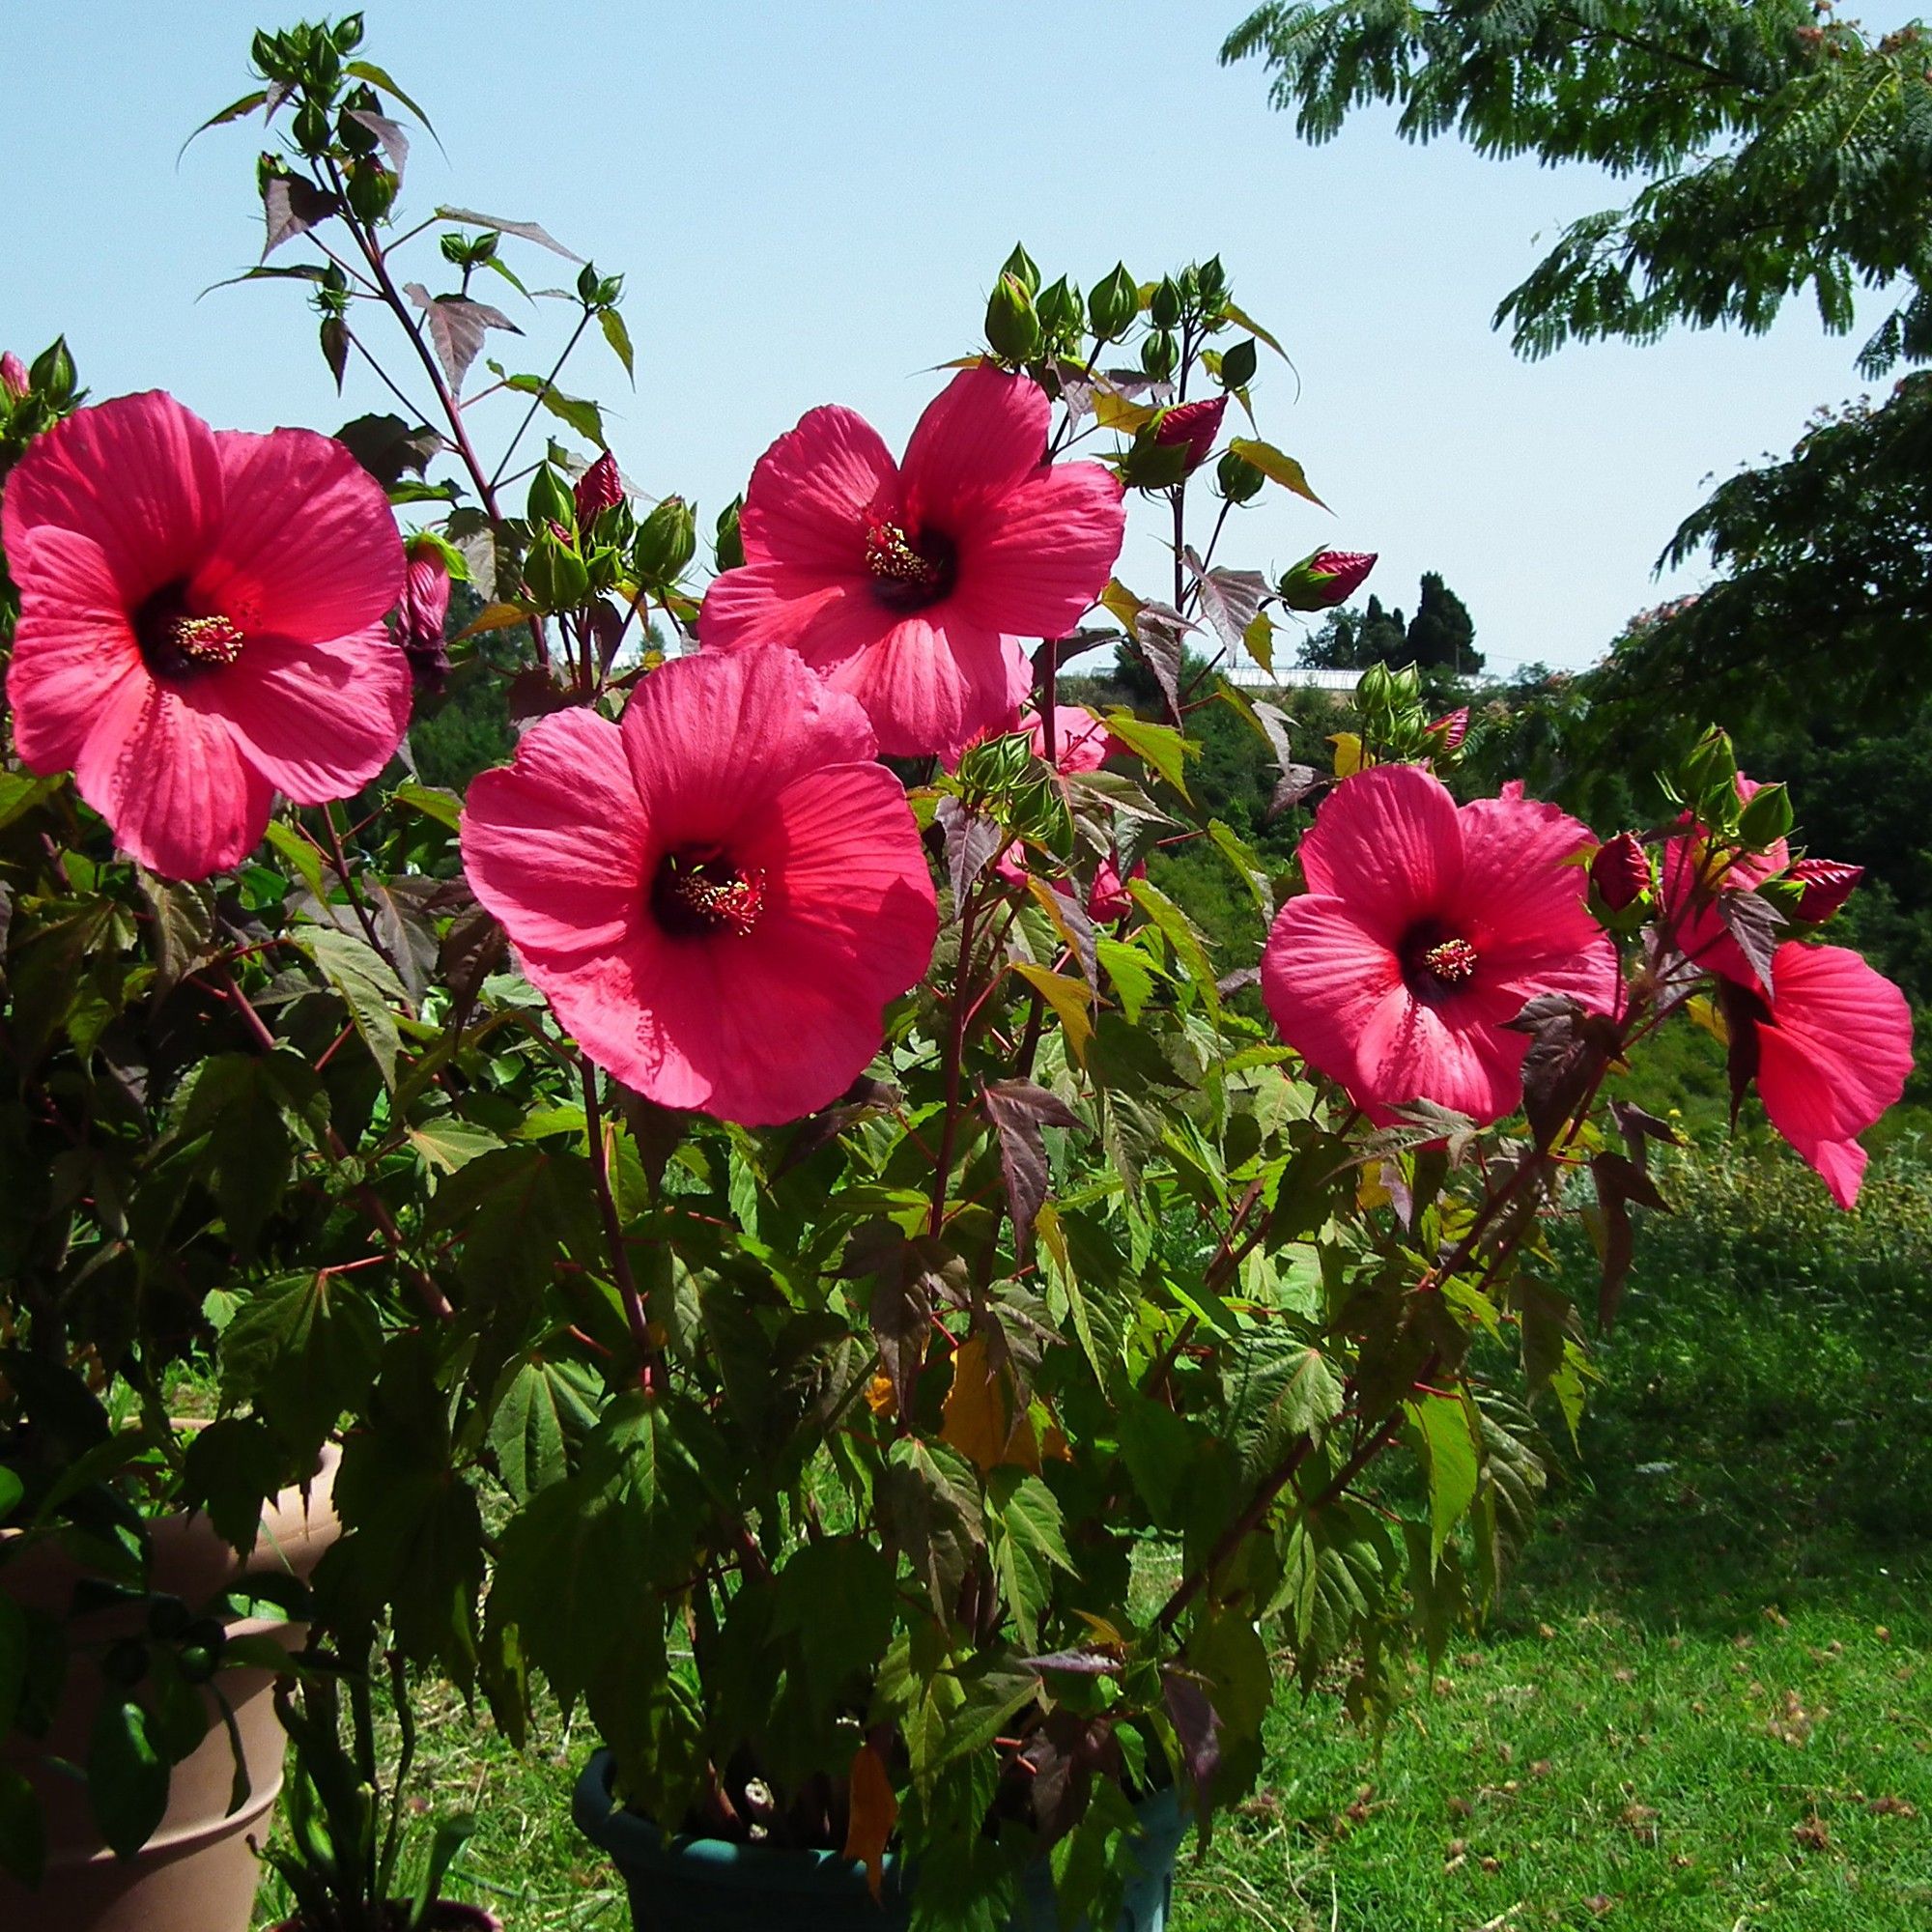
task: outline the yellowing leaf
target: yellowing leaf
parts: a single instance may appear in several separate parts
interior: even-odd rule
[[[1710,997],[1698,994],[1686,1003],[1688,1012],[1692,1020],[1723,1044],[1729,1045],[1729,1030],[1721,1012]]]
[[[867,1387],[866,1400],[871,1412],[882,1419],[889,1419],[897,1411],[892,1378],[881,1370],[874,1373]]]
[[[952,1382],[943,1406],[941,1440],[969,1458],[983,1472],[1003,1462],[1009,1430],[1004,1398],[983,1339],[976,1334],[959,1344],[953,1354]]]
[[[1099,604],[1130,633],[1145,602],[1116,579],[1110,581],[1100,594]]]
[[[1064,1029],[1069,1050],[1077,1060],[1084,1061],[1086,1047],[1094,1030],[1090,1008],[1091,993],[1083,981],[1029,962],[1015,962],[1012,970],[1037,990],[1052,1009]]]
[[[1352,776],[1364,768],[1365,763],[1361,740],[1357,734],[1345,732],[1331,735],[1328,741],[1334,746],[1333,776],[1339,780]]]
[[[1357,1206],[1366,1211],[1389,1206],[1393,1197],[1380,1179],[1378,1173],[1366,1168],[1359,1173],[1356,1190]]]
[[[1325,509],[1329,508],[1309,484],[1302,465],[1273,445],[1260,440],[1236,438],[1230,443],[1231,450],[1251,464],[1270,479],[1309,501]]]
[[[883,1857],[897,1816],[897,1802],[882,1755],[868,1741],[856,1751],[849,1776],[850,1819],[843,1855],[847,1860],[865,1863],[868,1887],[875,1902],[880,1901],[883,1876]]]
[[[1245,313],[1231,300],[1224,300],[1221,306],[1222,316],[1247,330],[1269,347],[1286,361],[1290,359],[1275,335]]]
[[[1271,619],[1265,611],[1259,611],[1243,632],[1242,644],[1247,653],[1264,672],[1272,674],[1274,627]]]
[[[482,634],[515,627],[526,623],[529,613],[518,606],[499,602],[487,605],[458,637],[458,642]]]
[[[1136,432],[1155,419],[1158,411],[1151,407],[1138,404],[1111,389],[1096,387],[1094,397],[1094,409],[1099,425],[1103,428]]]

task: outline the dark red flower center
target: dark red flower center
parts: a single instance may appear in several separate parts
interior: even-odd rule
[[[150,669],[157,676],[177,683],[236,663],[247,639],[239,625],[221,613],[199,613],[188,609],[184,585],[176,582],[154,594],[135,613],[133,623],[137,643]]]
[[[888,608],[909,611],[924,608],[942,599],[952,587],[954,558],[952,543],[938,532],[923,531],[916,538],[897,523],[875,519],[867,524],[866,535],[866,560],[873,578],[875,594]]]
[[[650,889],[650,907],[662,929],[678,938],[700,938],[724,932],[745,937],[755,927],[764,906],[765,875],[760,868],[742,868],[717,848],[688,848],[667,854],[660,863]]]
[[[1411,931],[1401,949],[1405,979],[1412,994],[1429,1001],[1462,990],[1475,978],[1481,958],[1472,943],[1437,923],[1428,923]]]

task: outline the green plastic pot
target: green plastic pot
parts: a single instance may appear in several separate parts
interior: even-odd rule
[[[602,1749],[590,1759],[576,1787],[573,1811],[581,1831],[609,1854],[626,1884],[637,1932],[902,1932],[910,1920],[905,1868],[888,1856],[880,1903],[869,1895],[862,1867],[832,1852],[776,1849],[683,1835],[668,1838],[651,1821],[619,1805],[611,1791],[613,1761]],[[1142,1843],[1115,1932],[1165,1932],[1171,1921],[1173,1875],[1184,1828],[1175,1792],[1154,1793],[1138,1805]],[[1059,1932],[1049,1870],[1043,1861],[1024,1879],[1022,1900],[1009,1932]]]

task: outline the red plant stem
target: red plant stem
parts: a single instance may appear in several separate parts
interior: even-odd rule
[[[975,937],[975,924],[980,907],[977,883],[969,888],[962,913],[959,951],[959,980],[954,991],[945,1059],[946,1095],[928,1222],[928,1234],[936,1236],[943,1223],[957,1124],[965,1035],[969,1014],[970,968]]]
[[[348,196],[339,171],[330,161],[331,184],[344,209],[344,219],[369,266],[383,298],[396,318],[422,364],[449,426],[453,442],[477,490],[484,510],[494,525],[503,521],[492,478],[487,474],[469,438],[461,408],[388,270],[384,251],[377,246],[373,235],[348,212]],[[541,664],[548,668],[549,651],[541,620],[532,614],[528,626]]]
[[[596,1073],[587,1059],[579,1062],[586,1115],[586,1128],[595,1192],[616,1283],[639,1357],[639,1384],[647,1396],[662,1393],[666,1385],[665,1367],[660,1351],[651,1340],[647,1316],[631,1266],[610,1181],[602,1114],[598,1098]]]

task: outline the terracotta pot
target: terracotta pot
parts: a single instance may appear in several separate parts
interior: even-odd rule
[[[488,1910],[477,1906],[440,1900],[433,1904],[424,1922],[423,1932],[503,1932],[501,1921]],[[282,1921],[271,1932],[309,1932],[308,1921],[298,1917]],[[394,1905],[390,1908],[396,1932],[403,1932],[405,1906]]]
[[[29,1890],[0,1874],[0,1927],[45,1932],[247,1932],[261,1870],[248,1838],[266,1839],[281,1785],[284,1737],[271,1701],[272,1673],[260,1669],[223,1670],[216,1680],[234,1711],[249,1782],[248,1799],[228,1816],[236,1762],[229,1735],[211,1695],[211,1727],[201,1746],[173,1771],[167,1809],[157,1830],[134,1859],[121,1860],[104,1845],[95,1826],[85,1785],[46,1762],[56,1757],[81,1763],[103,1683],[88,1653],[144,1627],[139,1609],[116,1608],[68,1620],[71,1666],[53,1724],[45,1740],[12,1734],[0,1740],[0,1761],[23,1772],[42,1797],[47,1825],[47,1864],[39,1889]],[[341,1530],[329,1499],[340,1453],[327,1447],[309,1490],[284,1490],[265,1510],[260,1540],[242,1563],[202,1516],[176,1515],[152,1525],[151,1588],[192,1605],[206,1601],[245,1574],[278,1571],[307,1578]],[[28,1605],[65,1614],[79,1569],[50,1544],[0,1569],[0,1586]],[[301,1626],[248,1619],[227,1626],[231,1637],[270,1633],[293,1650],[301,1639]]]
[[[619,1806],[611,1787],[614,1764],[608,1749],[593,1755],[574,1789],[573,1813],[580,1830],[611,1856],[627,1887],[637,1932],[906,1932],[916,1880],[894,1854],[886,1855],[880,1902],[870,1897],[862,1867],[832,1852],[769,1848],[682,1835],[667,1838],[651,1820]],[[1126,1892],[1113,1932],[1167,1932],[1171,1924],[1173,1879],[1185,1826],[1173,1789],[1151,1794],[1135,1804],[1140,1832],[1129,1852]],[[1005,1932],[1059,1932],[1060,1923],[1049,1864],[1037,1858],[1021,1878],[1021,1895]],[[1086,1919],[1075,1932],[1094,1932]]]

